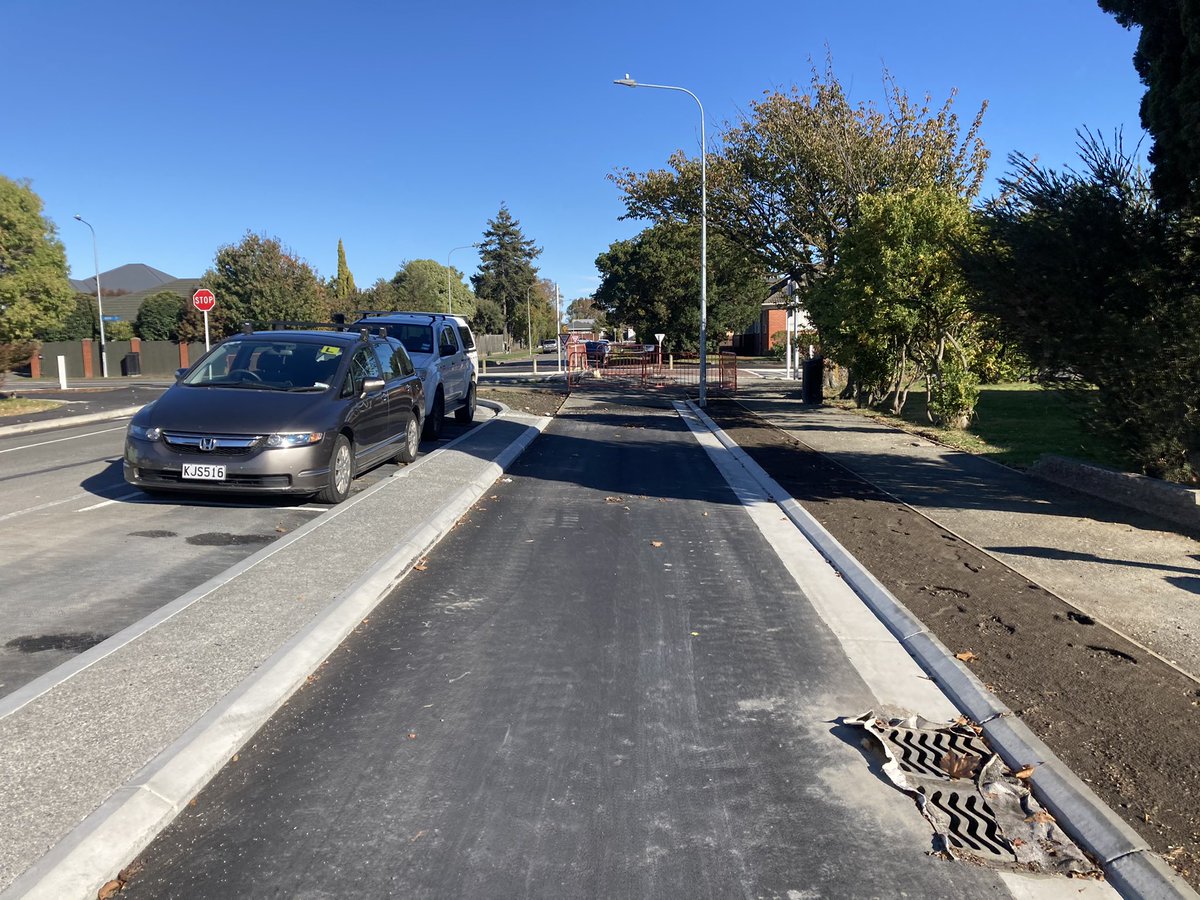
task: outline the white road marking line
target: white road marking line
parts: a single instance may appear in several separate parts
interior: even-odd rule
[[[77,512],[85,512],[90,511],[112,504],[125,501],[141,495],[142,491],[137,491],[126,494],[77,510]]]
[[[29,445],[24,445],[0,450],[0,453],[5,453],[41,447],[56,443],[94,436],[115,431],[121,431],[125,430],[125,426],[119,426],[121,427],[105,429],[99,431],[41,442]]]
[[[93,493],[83,492],[66,498],[11,512],[0,516],[0,522],[26,514],[36,512],[66,503],[73,502],[85,497],[95,496]]]

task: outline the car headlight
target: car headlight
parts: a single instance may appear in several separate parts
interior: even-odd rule
[[[157,441],[161,436],[162,432],[161,428],[154,426],[142,426],[131,423],[128,429],[128,433],[130,437],[137,439],[149,441]]]
[[[268,436],[265,443],[268,448],[290,448],[306,446],[318,443],[324,438],[324,432],[297,432],[295,433],[276,433]]]

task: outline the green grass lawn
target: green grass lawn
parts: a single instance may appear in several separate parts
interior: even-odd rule
[[[1089,399],[1064,397],[1061,393],[1025,383],[982,386],[974,420],[964,432],[930,426],[925,414],[925,392],[915,390],[909,394],[901,422],[890,416],[883,417],[890,422],[923,434],[938,442],[992,458],[999,462],[1018,468],[1028,468],[1045,452],[1096,462],[1119,469],[1131,470],[1130,463],[1111,442],[1089,432],[1081,423]]]

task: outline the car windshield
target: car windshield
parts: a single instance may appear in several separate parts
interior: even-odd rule
[[[399,340],[409,353],[429,354],[433,352],[433,333],[432,326],[427,324],[419,324],[404,323],[400,324],[387,324],[387,329],[390,336]]]
[[[215,387],[286,391],[320,391],[328,389],[334,382],[345,349],[340,345],[269,338],[250,338],[230,341],[216,347],[195,366],[182,380],[183,385],[199,387]]]

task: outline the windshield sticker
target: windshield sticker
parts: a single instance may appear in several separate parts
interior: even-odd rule
[[[330,356],[337,356],[341,354],[343,350],[339,347],[333,346],[322,346],[320,352],[322,354]]]

